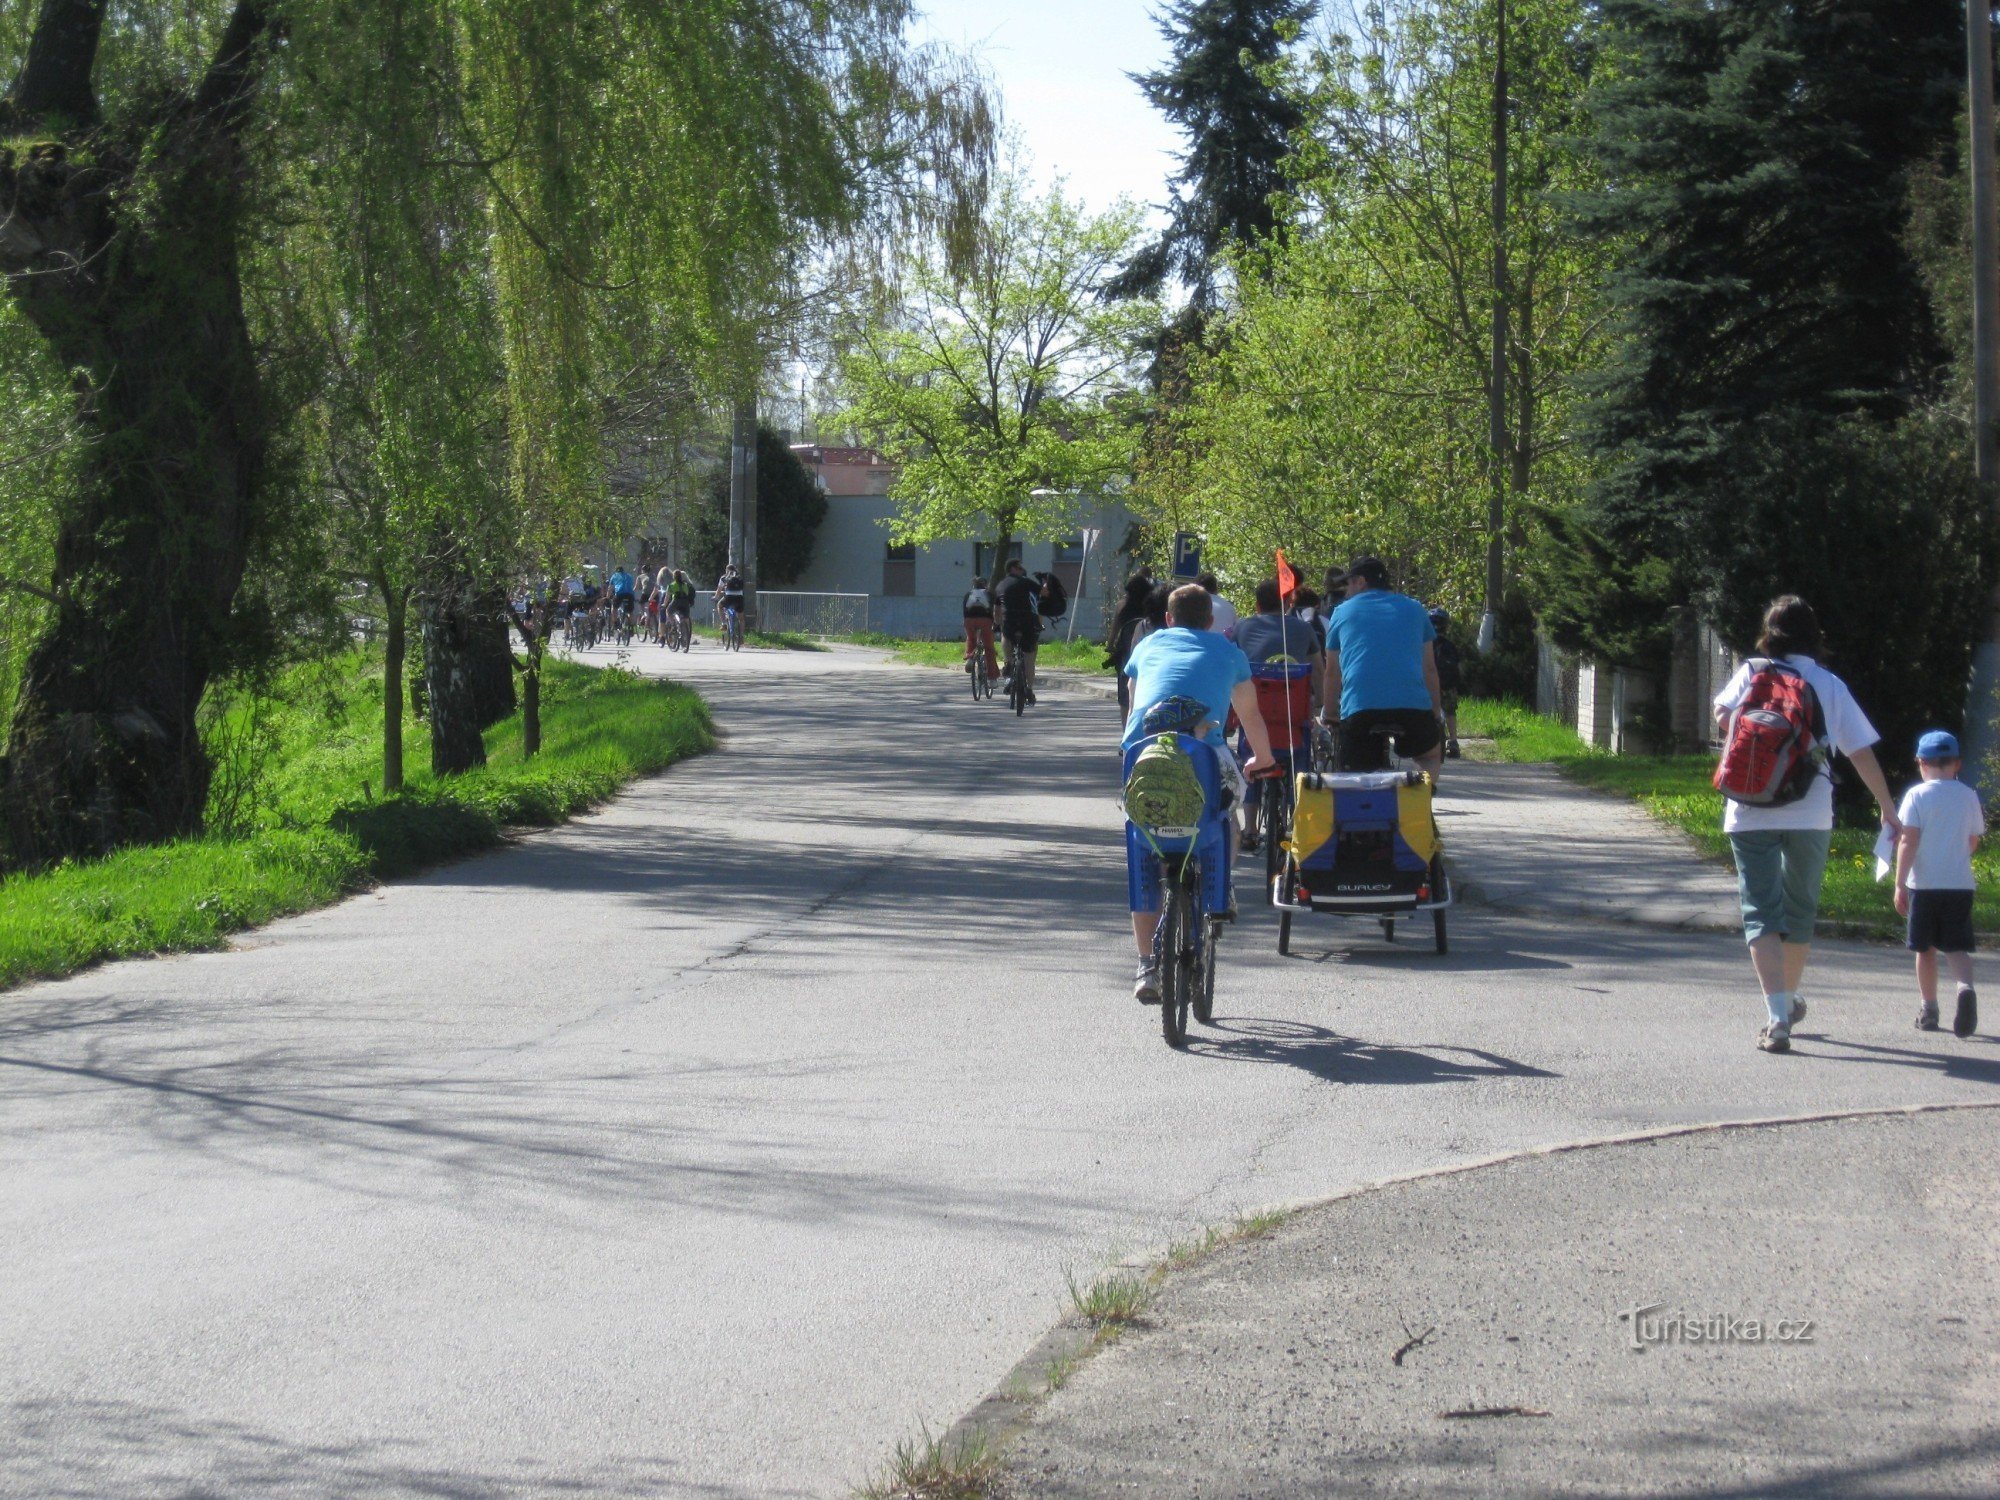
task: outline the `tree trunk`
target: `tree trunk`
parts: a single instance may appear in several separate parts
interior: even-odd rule
[[[191,96],[155,108],[128,129],[80,127],[96,113],[89,79],[104,8],[98,0],[44,0],[23,73],[0,112],[7,136],[43,138],[0,148],[0,265],[17,306],[74,376],[77,423],[87,437],[73,490],[60,499],[49,626],[28,654],[8,744],[0,816],[11,861],[27,866],[195,832],[201,824],[211,768],[200,743],[195,713],[210,677],[223,663],[231,612],[255,529],[268,426],[259,369],[243,312],[237,234],[245,172],[237,143],[265,18],[261,4],[239,3],[206,79]]]
[[[541,642],[529,647],[527,660],[522,672],[521,702],[523,759],[532,759],[541,749],[541,728],[539,714],[539,694],[544,653]]]
[[[405,709],[404,674],[406,652],[407,594],[384,589],[386,624],[383,700],[383,788],[385,795],[393,795],[402,788],[404,781],[403,721]]]
[[[427,593],[420,607],[425,655],[425,673],[430,712],[433,773],[438,776],[456,775],[485,765],[486,756],[478,715],[476,653],[466,611],[453,608],[450,598]]]
[[[517,707],[506,600],[489,596],[469,606],[464,625],[468,642],[467,667],[472,676],[473,703],[478,727],[485,730],[511,716]]]

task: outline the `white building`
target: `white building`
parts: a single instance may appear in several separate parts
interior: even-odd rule
[[[993,574],[995,560],[990,543],[951,541],[918,546],[894,545],[887,523],[897,510],[889,495],[896,468],[870,449],[804,444],[792,448],[827,493],[828,511],[817,535],[811,565],[787,590],[869,595],[868,622],[871,629],[906,637],[955,638],[961,634],[962,600],[974,577]],[[1121,598],[1131,559],[1123,553],[1134,518],[1117,502],[1104,502],[1083,513],[1078,533],[1060,541],[1016,541],[1012,551],[1030,572],[1053,571],[1069,590],[1077,637],[1100,639]],[[1085,572],[1084,529],[1095,529]]]

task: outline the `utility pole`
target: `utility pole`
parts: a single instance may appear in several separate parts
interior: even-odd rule
[[[1493,268],[1489,416],[1492,489],[1489,501],[1489,536],[1486,561],[1485,605],[1476,646],[1483,655],[1495,649],[1503,588],[1503,539],[1506,489],[1510,463],[1506,419],[1509,321],[1507,235],[1508,125],[1507,18],[1506,0],[1497,0],[1496,55],[1492,96],[1493,112],[1491,226],[1493,241]]]
[[[2000,240],[1996,240],[1994,84],[1991,0],[1967,0],[1969,158],[1972,212],[1975,472],[1981,489],[1990,501],[2000,497],[2000,379]],[[2000,595],[1990,602],[1987,633],[1976,654],[1966,719],[1969,778],[1977,782],[1988,781],[1986,762],[2000,737],[1995,721],[2000,711]]]
[[[744,612],[746,624],[756,619],[757,545],[757,409],[754,395],[734,404],[730,464],[730,489],[729,560],[737,564],[744,580]]]

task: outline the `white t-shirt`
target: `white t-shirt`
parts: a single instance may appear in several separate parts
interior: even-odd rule
[[[1907,885],[1912,890],[1964,890],[1976,888],[1970,857],[1970,839],[1983,834],[1985,828],[1979,797],[1971,787],[1953,778],[1918,782],[1905,792],[1897,815],[1907,828],[1921,830],[1921,837],[1912,860]]]
[[[1850,756],[1877,743],[1880,736],[1856,703],[1845,683],[1809,657],[1795,655],[1779,659],[1800,672],[1814,689],[1824,717],[1829,743],[1842,755]],[[1774,807],[1756,807],[1725,799],[1724,832],[1831,830],[1834,820],[1833,786],[1829,775],[1820,775],[1802,800]],[[1719,710],[1732,711],[1746,695],[1751,672],[1746,662],[1713,701]]]
[[[1210,598],[1212,603],[1213,617],[1209,630],[1232,638],[1238,622],[1238,612],[1228,600],[1219,595],[1211,593]]]

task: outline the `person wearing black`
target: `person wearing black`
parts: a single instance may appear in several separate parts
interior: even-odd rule
[[[1121,721],[1130,714],[1130,680],[1123,675],[1123,668],[1137,642],[1155,627],[1150,606],[1154,585],[1148,576],[1141,574],[1129,579],[1125,587],[1125,598],[1112,622],[1105,662],[1117,675],[1118,698]]]
[[[1007,564],[1006,575],[994,593],[994,603],[1000,622],[1000,633],[1007,649],[1003,680],[1017,670],[1023,674],[1023,686],[1028,704],[1034,704],[1034,668],[1041,627],[1039,611],[1040,586],[1028,576],[1022,563],[1016,558]]]
[[[1441,609],[1431,609],[1429,618],[1436,633],[1434,647],[1446,741],[1444,756],[1455,759],[1460,757],[1456,719],[1461,683],[1461,654],[1459,648],[1446,634],[1450,621],[1447,612]]]

